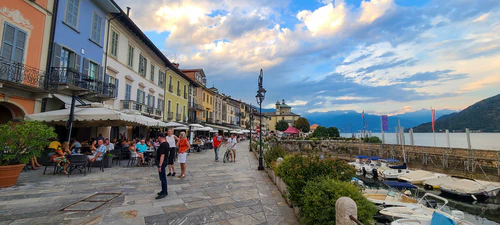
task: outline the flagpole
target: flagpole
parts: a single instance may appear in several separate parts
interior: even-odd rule
[[[432,129],[433,133],[434,145],[436,148],[436,141],[435,130],[434,126],[435,122],[435,110],[432,109],[432,107],[431,107],[432,121]]]
[[[364,109],[362,114],[363,124],[363,138],[365,138],[366,134],[366,123],[365,122]]]
[[[383,128],[383,124],[382,115],[380,115],[380,122],[381,126],[382,138],[382,143],[385,144],[385,138],[384,133],[385,133]]]

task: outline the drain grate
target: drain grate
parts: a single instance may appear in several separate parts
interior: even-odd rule
[[[92,211],[102,206],[116,198],[120,196],[123,193],[97,193],[93,195],[60,209],[60,211]]]

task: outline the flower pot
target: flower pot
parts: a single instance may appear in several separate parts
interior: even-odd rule
[[[24,168],[25,164],[17,164],[19,165],[1,166],[0,167],[0,187],[8,187],[16,185],[19,176],[23,168]]]

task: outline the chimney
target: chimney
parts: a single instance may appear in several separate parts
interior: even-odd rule
[[[177,68],[179,68],[179,63],[171,63]]]
[[[127,12],[126,15],[129,16],[130,10],[132,8],[129,7],[125,7],[127,8]]]
[[[283,98],[282,100],[282,104],[285,104],[285,100]]]

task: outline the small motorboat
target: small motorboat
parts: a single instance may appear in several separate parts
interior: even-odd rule
[[[448,200],[430,193],[426,193],[416,204],[411,204],[406,206],[398,207],[391,207],[380,210],[380,214],[390,221],[393,221],[401,219],[406,219],[427,220],[432,219],[433,212],[437,212],[444,213],[440,210],[448,204]],[[443,203],[440,207],[435,199],[439,200]]]
[[[414,171],[411,171],[408,173],[403,174],[398,177],[399,180],[401,180],[409,182],[413,184],[423,184],[423,182],[431,179],[444,177],[448,176],[446,174],[436,173],[431,172],[423,170],[418,170]]]
[[[442,184],[448,183],[453,181],[453,180],[452,176],[446,176],[448,177],[443,177],[430,179],[423,182],[424,188],[427,190],[439,189],[440,188]]]
[[[381,171],[379,172],[381,177],[387,180],[393,180],[397,179],[402,175],[412,172],[411,170],[405,169],[387,169],[383,171]]]
[[[470,225],[474,224],[464,220],[464,216],[463,212],[457,210],[453,210],[451,216],[448,215],[443,213],[435,212],[433,213],[432,218],[428,219],[402,219],[396,220],[391,223],[391,225],[457,225]]]
[[[500,189],[500,185],[499,183],[483,181],[477,181],[473,179],[458,177],[451,177],[451,179],[447,179],[446,183],[440,183],[441,196],[452,198],[462,201],[471,202],[485,202],[488,198],[497,196]]]
[[[364,175],[366,175],[366,173],[372,173],[373,169],[378,169],[377,161],[381,158],[377,157],[359,156],[357,156],[355,162],[349,162],[348,164],[355,167],[356,170],[360,172],[363,172]]]
[[[376,205],[383,208],[387,207],[400,206],[406,206],[414,204],[418,202],[416,198],[411,197],[412,193],[410,190],[414,190],[414,192],[418,192],[418,187],[415,186],[409,183],[403,182],[387,181],[383,183],[390,187],[389,191],[381,189],[374,191],[373,190],[369,191],[365,191],[363,194],[368,200],[372,202]]]

